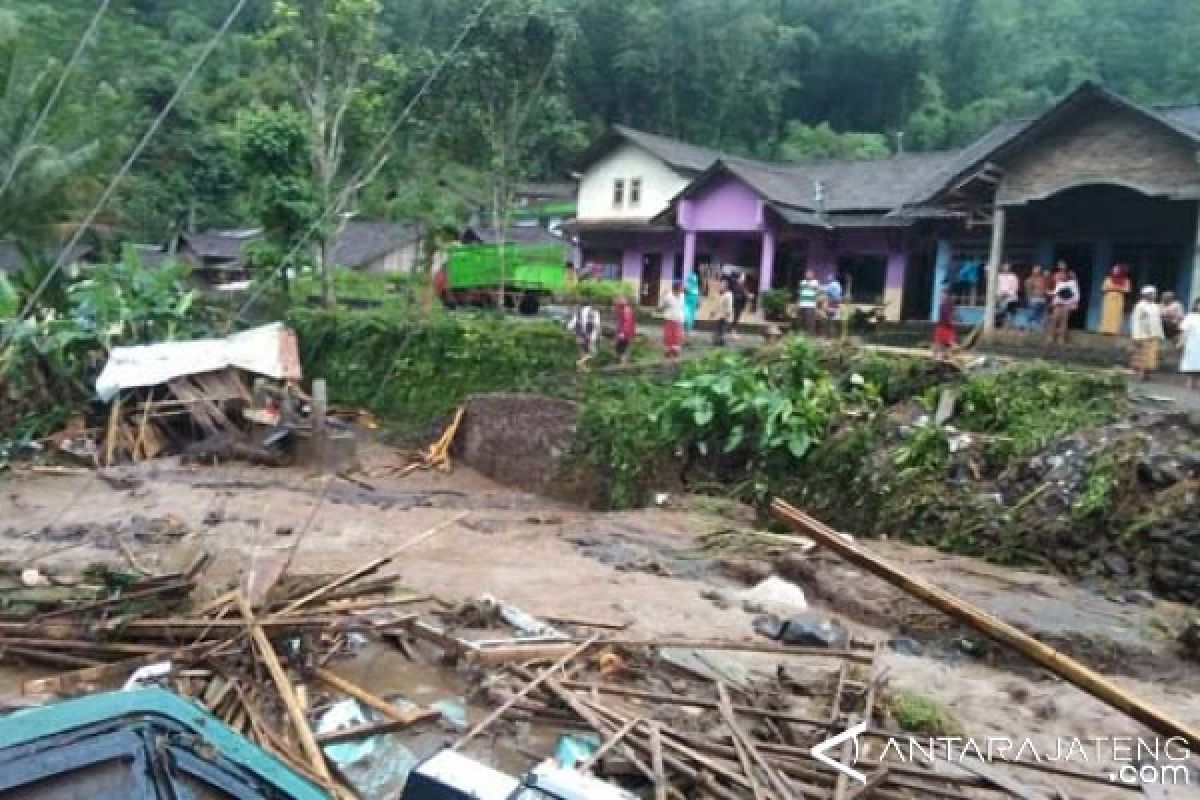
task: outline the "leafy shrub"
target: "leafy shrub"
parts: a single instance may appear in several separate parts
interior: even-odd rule
[[[889,712],[903,731],[932,735],[961,735],[963,731],[961,724],[948,708],[934,699],[910,690],[895,690],[887,694],[886,703]]]
[[[773,289],[762,293],[761,298],[761,303],[764,315],[768,320],[779,321],[786,319],[788,306],[790,299],[790,293],[785,289]]]
[[[1083,428],[1107,423],[1115,418],[1125,395],[1125,381],[1116,374],[1064,370],[1044,363],[1015,365],[988,375],[972,376],[964,382],[959,392],[959,414],[955,419],[956,426],[968,431],[992,434],[1002,437],[990,448],[994,460],[1004,461],[1014,456],[1029,454],[1044,447],[1051,441]]]
[[[560,375],[574,371],[574,344],[566,331],[553,323],[513,320],[489,313],[416,315],[383,310],[297,309],[289,317],[300,339],[302,361],[309,376],[326,378],[333,402],[367,407],[396,427],[418,427],[452,409],[472,394],[495,391],[554,391],[562,382]]]
[[[632,300],[635,296],[637,287],[625,281],[613,280],[586,280],[575,283],[569,290],[573,300],[588,300],[598,307],[604,307],[611,306],[616,297],[622,296]]]

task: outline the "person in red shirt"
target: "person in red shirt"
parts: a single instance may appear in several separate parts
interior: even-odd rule
[[[627,363],[632,342],[636,334],[636,316],[626,297],[618,295],[614,300],[614,306],[616,321],[615,349],[620,363]]]
[[[955,305],[948,289],[942,288],[937,322],[934,331],[934,353],[939,359],[946,360],[951,356],[954,347],[957,343],[956,333],[954,325]]]

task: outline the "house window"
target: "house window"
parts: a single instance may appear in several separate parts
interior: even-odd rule
[[[624,195],[625,183],[623,179],[615,179],[613,189],[613,208],[620,208],[624,203]]]
[[[622,251],[615,249],[598,249],[584,248],[583,257],[584,268],[581,277],[586,279],[599,280],[620,280],[622,276]]]
[[[642,184],[641,178],[633,178],[630,182],[629,201],[630,207],[638,207],[640,204]]]

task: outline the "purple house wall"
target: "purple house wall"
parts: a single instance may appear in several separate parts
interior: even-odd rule
[[[815,226],[787,225],[754,189],[733,177],[726,177],[689,194],[676,202],[674,220],[677,232],[635,231],[583,234],[583,248],[620,249],[623,280],[639,285],[642,303],[649,304],[669,290],[677,255],[681,256],[684,274],[693,270],[702,257],[716,264],[737,266],[745,271],[759,292],[778,286],[775,267],[780,254],[800,248],[805,254],[805,265],[823,279],[838,270],[840,260],[848,256],[868,257],[879,273],[869,276],[883,292],[863,300],[882,301],[888,317],[898,320],[907,264],[908,237],[904,227],[831,229]],[[647,257],[662,264],[657,285],[643,272]],[[737,263],[747,253],[754,253],[758,263]],[[582,250],[576,253],[577,264],[582,265]]]

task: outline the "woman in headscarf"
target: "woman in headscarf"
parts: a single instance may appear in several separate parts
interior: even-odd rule
[[[1117,264],[1113,266],[1102,287],[1103,299],[1101,320],[1099,329],[1100,333],[1108,335],[1119,335],[1122,329],[1126,298],[1131,289],[1131,283],[1124,265]]]
[[[685,337],[694,329],[700,301],[700,284],[699,279],[695,271],[690,271],[686,277],[684,285],[684,323]]]

